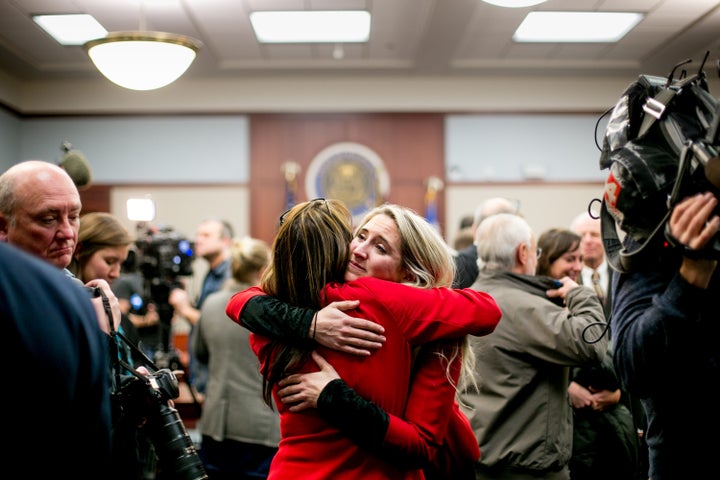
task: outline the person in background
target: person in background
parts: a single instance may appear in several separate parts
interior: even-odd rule
[[[579,235],[567,229],[555,228],[551,228],[542,233],[539,237],[537,242],[538,250],[541,253],[538,259],[536,270],[536,275],[553,277],[558,280],[566,276],[579,283],[578,281],[583,265],[583,260],[580,247],[581,239]]]
[[[84,480],[93,480],[109,474],[111,470],[110,380],[107,374],[109,358],[107,338],[98,327],[96,316],[87,291],[65,277],[61,270],[5,242],[0,242],[0,334],[4,344],[0,354],[1,363],[7,367],[2,378],[17,396],[3,422],[3,433],[7,440],[0,456],[7,476],[14,478],[52,478],[63,476]]]
[[[103,279],[112,287],[115,280],[119,277],[121,264],[126,259],[132,240],[128,232],[118,219],[111,214],[103,212],[93,212],[81,216],[80,226],[76,248],[68,268],[77,278],[84,282],[94,279]],[[134,348],[139,348],[139,338],[138,331],[127,315],[123,311],[118,331],[128,339]],[[136,353],[131,347],[126,346],[123,359],[131,365],[136,362],[142,366],[144,358]]]
[[[495,331],[488,336],[472,338],[475,355],[478,390],[464,391],[463,402],[471,407],[468,414],[482,453],[476,472],[476,479],[529,479],[566,480],[570,478],[568,467],[572,446],[572,413],[567,394],[571,366],[598,364],[605,356],[608,340],[604,332],[606,324],[599,300],[593,292],[565,276],[559,280],[535,276],[539,253],[532,229],[522,217],[514,214],[500,213],[487,218],[480,224],[476,236],[478,254],[483,266],[472,288],[487,292],[495,299],[503,314]]]
[[[454,288],[466,288],[471,286],[475,281],[479,272],[478,258],[477,249],[474,242],[463,250],[459,250],[455,258],[456,268],[456,272],[452,287]],[[474,239],[478,227],[483,220],[497,213],[506,213],[519,214],[519,207],[518,202],[502,197],[493,197],[486,200],[476,208],[471,229],[472,238]]]
[[[456,291],[445,288],[424,289],[400,284],[418,282],[417,276],[428,277],[418,265],[410,262],[399,269],[395,266],[403,252],[418,248],[424,236],[418,231],[397,251],[397,233],[392,230],[392,217],[374,216],[381,235],[359,231],[358,238],[370,237],[369,248],[386,257],[381,269],[397,278],[392,282],[366,276],[343,282],[346,274],[352,278],[364,275],[369,265],[359,256],[349,262],[350,226],[351,218],[346,206],[335,200],[317,199],[297,205],[281,217],[281,224],[273,246],[273,261],[263,277],[262,290],[283,300],[316,310],[323,304],[354,298],[360,300],[356,314],[380,322],[388,336],[386,344],[369,356],[353,357],[315,345],[318,323],[313,320],[315,312],[310,312],[311,337],[304,340],[304,348],[251,334],[251,344],[261,359],[268,394],[272,388],[275,403],[280,412],[282,438],[271,468],[271,478],[424,478],[417,466],[407,466],[397,454],[400,449],[420,449],[428,447],[422,435],[398,416],[406,412],[412,364],[411,349],[424,343],[442,339],[458,339],[467,333],[482,334],[494,329],[499,312],[489,296],[468,290]],[[381,413],[376,410],[366,411],[359,404],[349,415],[345,409],[310,409],[295,412],[291,407],[297,402],[284,403],[278,393],[278,382],[289,374],[318,371],[315,362],[327,358],[342,379],[329,383],[328,401],[350,394],[352,388],[363,398],[372,399],[380,409],[390,413],[378,422],[374,415]],[[268,308],[267,303],[254,303],[247,298],[261,293],[260,289],[236,294],[228,304],[227,315],[238,321],[244,309]],[[440,239],[441,249],[435,253],[450,266],[450,271],[440,270],[451,282],[452,264],[447,245]],[[452,410],[454,390],[450,389],[448,412]],[[477,447],[470,433],[466,440],[475,451]],[[344,417],[344,427],[339,427],[335,417]],[[439,428],[427,419],[422,425]],[[301,282],[292,281],[297,275],[306,280]],[[447,365],[441,377],[446,383]],[[448,413],[436,423],[448,421]],[[435,404],[436,398],[424,399]]]
[[[100,278],[112,285],[119,276],[121,264],[127,257],[132,240],[127,230],[116,217],[111,214],[102,212],[93,212],[81,216],[77,245],[69,269],[81,281]],[[114,472],[117,479],[135,479],[154,478],[157,462],[153,445],[146,431],[134,422],[117,421],[113,429],[114,457]],[[120,340],[117,344],[118,356],[132,367],[148,366],[147,359],[140,352],[138,331],[124,312],[118,330],[128,341]]]
[[[194,248],[196,256],[207,261],[209,269],[203,280],[200,295],[193,305],[186,290],[181,288],[174,288],[170,291],[168,302],[177,314],[185,318],[191,325],[189,343],[192,343],[195,330],[194,326],[200,317],[200,310],[206,297],[210,294],[219,290],[227,279],[231,276],[230,257],[229,249],[234,235],[233,229],[229,222],[216,219],[208,219],[201,222],[198,227],[195,236]],[[193,386],[198,393],[204,394],[208,375],[208,367],[205,363],[196,361],[190,347],[189,349],[189,384]]]
[[[67,268],[71,261],[77,242],[82,204],[78,190],[72,179],[65,170],[56,165],[41,160],[29,160],[13,165],[0,176],[0,241],[10,243],[44,260],[62,270],[70,278],[81,283]],[[91,279],[85,286],[101,288],[111,306],[113,325],[116,330],[119,326],[121,318],[119,302],[104,279]],[[101,297],[96,297],[91,300],[95,309],[99,326],[104,332],[109,333],[110,327]]]
[[[403,419],[421,431],[440,431],[427,438],[428,450],[420,454],[426,479],[474,478],[473,466],[479,455],[472,431],[454,399],[457,385],[464,383],[467,372],[472,373],[472,355],[462,351],[467,340],[427,344],[417,350],[413,367],[412,388]],[[414,282],[405,282],[419,288],[450,287],[454,265],[451,253],[444,241],[428,223],[409,209],[397,205],[387,204],[370,210],[360,223],[350,244],[351,262],[363,267],[345,275],[346,280],[369,276],[397,282],[404,279],[406,270],[415,271]],[[347,387],[345,395],[330,397],[334,387],[329,383],[340,378],[333,367],[321,357],[313,355],[321,368],[319,372],[293,375],[283,380],[279,394],[285,403],[291,404],[290,409],[297,412],[307,408],[320,408],[335,425],[346,431],[352,430],[355,437],[368,436],[374,427],[372,420],[385,424],[390,417],[373,403],[359,397],[355,391]],[[349,334],[344,325],[332,319],[325,324],[324,309],[317,313],[315,341],[330,348],[341,349],[339,345],[333,343],[332,337]],[[256,323],[257,319],[242,315],[241,322],[254,330],[274,336],[273,332]],[[278,315],[276,319],[269,315],[263,322],[286,325],[288,332],[295,315]],[[365,421],[359,424],[351,420],[361,409],[375,414],[362,414]],[[406,453],[399,450],[395,456],[395,462],[399,464]],[[301,334],[290,341],[298,342],[305,339],[307,335]],[[384,448],[389,449],[392,438],[383,441]],[[443,426],[425,425],[441,418],[438,424]],[[472,448],[465,448],[465,437]],[[453,360],[460,352],[463,359]],[[448,371],[448,360],[453,368]]]
[[[61,270],[70,283],[83,284],[82,280],[70,271],[69,267],[79,243],[81,202],[77,187],[65,170],[48,162],[30,160],[14,165],[0,176],[0,240],[13,244],[35,255]],[[125,480],[135,478],[137,462],[135,433],[136,424],[124,430],[120,413],[115,404],[116,397],[111,394],[112,452],[112,467],[106,476]],[[112,291],[107,278],[87,278],[84,286],[102,289],[103,296],[94,296],[91,301],[96,313],[96,320],[100,330],[107,334],[121,327],[121,312],[118,300]],[[106,364],[105,374],[109,380],[108,391],[117,392],[120,387],[112,367],[116,359],[112,357]],[[108,359],[115,340],[106,334],[105,339],[108,346]],[[103,304],[107,298],[108,310]]]
[[[571,222],[570,229],[581,236],[581,251],[583,262],[583,267],[577,283],[589,286],[595,290],[601,300],[608,325],[609,332],[612,326],[612,308],[613,292],[611,287],[616,272],[608,265],[603,243],[600,218],[592,217],[588,211],[579,213]],[[638,443],[638,477],[642,479],[648,479],[648,449],[645,434],[647,427],[647,418],[637,395],[633,395],[621,387],[621,401],[630,409],[637,429]],[[576,398],[583,397],[587,399],[589,392],[583,389],[577,389],[573,386]],[[608,350],[612,353],[612,339]]]
[[[615,274],[613,286],[612,333],[614,365],[625,389],[639,397],[647,417],[646,441],[649,451],[649,477],[655,480],[707,477],[715,468],[717,443],[707,437],[720,429],[720,411],[713,401],[702,399],[688,392],[689,385],[701,387],[701,392],[715,392],[720,386],[720,326],[717,304],[720,293],[720,281],[717,268],[717,237],[720,221],[716,211],[718,200],[712,192],[689,195],[672,208],[665,239],[661,234],[644,248],[642,258],[631,271]],[[637,248],[637,242],[631,237],[626,235],[623,246],[631,251]]]
[[[261,479],[266,478],[280,438],[279,415],[263,403],[262,380],[259,361],[248,344],[249,332],[229,321],[225,313],[226,304],[235,293],[260,283],[261,276],[270,261],[270,247],[262,240],[246,237],[233,241],[230,251],[232,275],[221,289],[206,298],[196,327],[197,331],[191,346],[197,359],[208,364],[209,374],[206,393],[199,425],[199,429],[202,435],[200,456],[211,479],[216,480],[245,479]]]
[[[471,246],[474,246],[473,231],[471,227],[467,227],[457,231],[453,244],[453,248],[458,252],[466,249]]]
[[[609,478],[620,480],[637,480],[639,472],[638,438],[634,420],[629,408],[620,401],[623,400],[619,382],[612,365],[612,350],[609,343],[608,350],[601,364],[573,367],[568,391],[573,409],[573,447],[569,467],[572,480],[603,480]],[[569,229],[553,228],[542,233],[538,239],[538,247],[542,252],[535,274],[560,279],[566,276],[577,281],[583,266],[580,236]]]
[[[113,291],[118,298],[121,310],[130,320],[137,330],[138,336],[138,344],[143,353],[150,359],[154,361],[157,350],[164,347],[160,335],[160,317],[149,295],[145,285],[145,280],[138,269],[137,251],[131,247],[125,260],[121,265],[119,276],[112,282],[111,287]]]
[[[606,316],[609,322],[610,318],[612,299],[612,292],[610,287],[614,273],[606,261],[602,239],[600,219],[594,218],[587,212],[581,212],[571,222],[570,229],[581,237],[581,253],[583,264],[580,276],[577,280],[579,283],[593,288],[601,299]]]

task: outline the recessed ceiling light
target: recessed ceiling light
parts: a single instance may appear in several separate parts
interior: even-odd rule
[[[611,12],[530,12],[513,35],[513,39],[517,42],[565,42],[586,43],[617,42],[642,20],[643,15],[639,13]]]
[[[75,45],[82,45],[87,41],[103,37],[109,32],[91,15],[83,14],[62,14],[60,15],[36,15],[32,17],[37,24],[57,41],[61,44],[70,46]]]
[[[537,5],[543,3],[548,0],[482,0],[486,3],[491,4],[496,6],[512,8],[520,8],[532,6]]]
[[[258,11],[250,13],[250,20],[259,43],[354,43],[367,42],[369,38],[371,21],[370,13],[366,11]]]

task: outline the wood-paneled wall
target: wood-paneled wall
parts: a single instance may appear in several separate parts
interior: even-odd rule
[[[281,164],[292,160],[300,165],[297,201],[308,200],[304,186],[308,167],[317,154],[329,145],[340,142],[355,142],[366,146],[378,154],[384,163],[390,179],[390,189],[386,200],[412,208],[423,215],[427,178],[433,176],[444,179],[444,130],[443,115],[439,114],[258,114],[250,116],[250,228],[254,236],[270,242],[274,236],[278,218],[285,209],[285,181]],[[439,223],[444,224],[444,202],[442,191],[438,197]]]

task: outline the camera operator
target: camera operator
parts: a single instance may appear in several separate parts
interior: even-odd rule
[[[208,219],[200,223],[196,232],[195,241],[195,255],[206,260],[209,265],[209,270],[203,280],[201,293],[193,306],[187,291],[181,288],[175,288],[171,290],[168,302],[174,309],[177,314],[187,319],[191,326],[190,336],[188,346],[194,342],[195,326],[200,316],[200,310],[205,299],[208,295],[219,290],[227,279],[231,277],[231,260],[230,249],[234,233],[231,225],[226,220]],[[208,368],[207,363],[199,362],[192,353],[192,349],[189,349],[190,364],[189,369],[190,375],[189,384],[193,386],[197,392],[204,394],[208,376]]]
[[[715,468],[716,443],[711,435],[720,430],[720,412],[712,396],[720,386],[720,325],[717,302],[720,297],[720,279],[716,271],[718,252],[708,248],[720,229],[720,219],[715,212],[719,200],[711,193],[699,193],[685,198],[673,208],[667,228],[667,238],[657,237],[639,268],[615,276],[612,330],[615,365],[624,385],[641,399],[648,421],[646,436],[649,450],[650,477],[654,480],[686,478],[703,478]],[[626,246],[635,242],[628,235],[624,240]]]

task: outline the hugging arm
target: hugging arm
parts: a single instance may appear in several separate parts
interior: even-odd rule
[[[292,404],[291,412],[316,407],[320,416],[343,432],[346,436],[365,449],[379,456],[389,459],[407,469],[423,468],[441,471],[451,466],[455,470],[460,463],[470,468],[479,456],[479,450],[473,433],[467,420],[454,402],[455,388],[448,380],[447,361],[455,347],[455,342],[437,343],[420,349],[415,359],[411,389],[403,418],[388,414],[375,404],[363,398],[340,379],[336,371],[317,352],[313,352],[313,358],[321,369],[317,372],[292,375],[280,382],[279,396],[284,403]],[[458,380],[460,362],[456,359],[450,372],[454,383]],[[446,443],[452,429],[452,444],[448,447]]]
[[[346,301],[334,302],[318,311],[306,308],[294,306],[266,295],[257,286],[234,295],[228,304],[226,311],[229,316],[252,332],[269,338],[282,340],[292,345],[310,349],[317,343],[332,349],[356,355],[370,355],[374,349],[380,348],[385,340],[383,327],[374,322],[349,316],[343,311],[357,307],[359,301]]]

